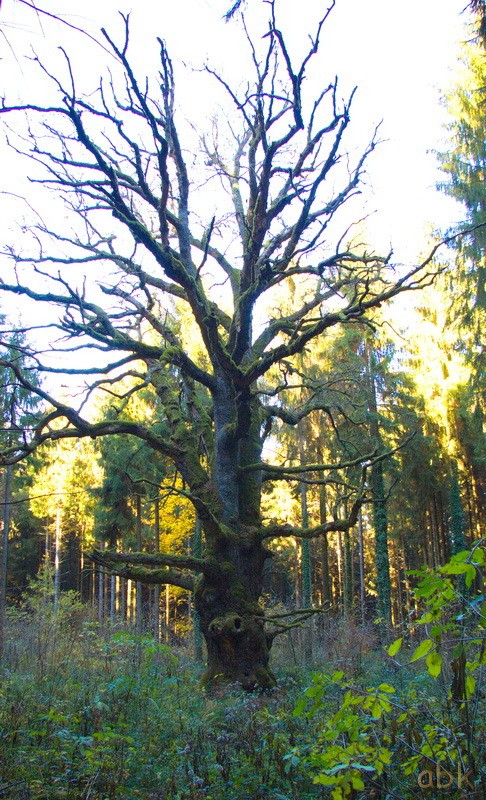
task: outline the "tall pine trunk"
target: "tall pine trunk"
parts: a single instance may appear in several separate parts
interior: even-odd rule
[[[375,555],[377,582],[378,606],[378,614],[382,622],[382,631],[391,624],[391,594],[390,571],[388,544],[388,524],[383,462],[379,461],[372,466],[371,471],[370,483],[373,495],[373,521],[375,533]],[[382,441],[379,422],[375,372],[376,368],[374,354],[372,348],[368,344],[367,351],[369,422],[370,434],[374,445],[381,445]]]
[[[309,539],[303,538],[301,542],[301,550],[302,608],[310,608],[312,605],[312,567],[311,544]],[[302,630],[302,639],[304,663],[309,664],[312,660],[312,634],[309,626],[305,625]],[[309,524],[307,489],[307,484],[302,481],[300,486],[301,500],[301,520],[302,528],[307,528]],[[305,464],[305,450],[303,425],[299,425],[299,452],[301,464]]]
[[[8,541],[10,526],[10,512],[12,466],[8,465],[5,470],[4,485],[4,509],[3,522],[2,543],[0,563],[0,660],[3,656],[4,651],[5,631],[6,594],[7,580],[8,552]]]

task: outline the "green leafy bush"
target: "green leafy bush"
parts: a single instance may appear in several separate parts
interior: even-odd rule
[[[408,653],[404,647],[405,635],[388,646],[387,653],[395,670],[408,670],[408,676],[400,675],[400,691],[384,681],[376,687],[367,687],[348,680],[342,671],[329,676],[317,674],[296,705],[293,716],[318,720],[318,732],[314,743],[292,749],[286,756],[287,764],[302,764],[312,773],[314,784],[328,786],[333,800],[357,797],[366,790],[378,792],[382,796],[407,799],[415,796],[418,788],[444,788],[446,779],[449,797],[462,797],[465,789],[479,797],[485,786],[486,716],[484,677],[486,661],[486,609],[484,593],[485,540],[481,540],[470,550],[455,554],[447,564],[434,571],[425,569],[412,573],[419,579],[415,594],[424,609],[414,627],[423,627],[426,637]],[[405,653],[404,663],[397,662],[397,655]],[[427,671],[419,671],[423,663]]]

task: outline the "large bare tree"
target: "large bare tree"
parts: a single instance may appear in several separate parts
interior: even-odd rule
[[[304,57],[295,64],[271,5],[266,35],[255,44],[247,37],[254,72],[242,88],[232,88],[224,76],[206,69],[228,99],[227,118],[201,138],[202,158],[196,171],[193,156],[181,140],[190,127],[177,124],[172,63],[164,43],[160,41],[160,74],[152,84],[138,79],[130,64],[128,19],[120,43],[102,31],[124,77],[121,90],[112,72],[90,96],[79,95],[68,58],[65,80],[48,73],[59,99],[51,105],[2,103],[3,118],[28,117],[25,139],[29,157],[45,169],[39,181],[60,194],[75,222],[61,221],[59,230],[43,221],[32,226],[33,247],[9,250],[12,277],[2,279],[1,290],[50,308],[51,352],[64,351],[65,362],[52,364],[31,346],[31,368],[84,375],[88,393],[103,385],[116,395],[116,384],[131,376],[133,389],[151,386],[158,399],[157,417],[152,423],[128,421],[111,410],[110,419],[91,419],[87,404],[69,404],[34,384],[25,386],[43,397],[49,406],[42,421],[2,455],[2,464],[14,463],[50,439],[121,434],[138,437],[175,465],[203,528],[205,548],[202,558],[161,553],[94,553],[95,560],[122,576],[149,583],[168,583],[191,590],[209,653],[206,680],[240,681],[245,687],[273,685],[268,656],[274,636],[292,624],[290,617],[266,615],[260,603],[265,563],[272,554],[268,546],[277,537],[311,538],[352,527],[366,496],[366,470],[385,454],[375,452],[337,463],[269,463],[264,450],[274,422],[293,426],[317,409],[334,416],[320,381],[307,381],[296,359],[310,342],[336,326],[368,324],[375,309],[402,292],[420,287],[431,279],[430,260],[398,275],[387,260],[368,255],[362,247],[354,253],[345,242],[349,219],[338,228],[342,207],[358,192],[366,159],[376,146],[375,138],[355,160],[345,147],[352,102],[340,100],[336,81],[320,88],[315,97],[307,97],[306,73],[317,55],[326,14],[317,26]],[[263,481],[326,481],[339,470],[341,491],[332,519],[303,530],[281,521],[262,520],[261,501]],[[169,300],[190,314],[201,341],[202,355],[191,357],[183,328],[172,323]],[[30,383],[12,360],[2,359],[23,386]],[[89,271],[99,269],[98,281]]]

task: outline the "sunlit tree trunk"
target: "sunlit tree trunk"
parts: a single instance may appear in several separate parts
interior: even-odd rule
[[[110,579],[110,621],[113,626],[116,618],[116,576],[111,574]]]
[[[58,502],[56,510],[55,525],[55,541],[54,564],[54,611],[57,612],[59,604],[60,588],[61,556],[61,519],[62,511],[60,503]]]
[[[336,552],[337,560],[337,584],[339,591],[338,599],[341,610],[344,610],[344,584],[345,580],[344,559],[343,536],[342,532],[339,530],[337,537],[337,548]]]

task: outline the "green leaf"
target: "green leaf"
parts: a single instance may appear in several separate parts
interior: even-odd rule
[[[397,639],[388,647],[387,652],[389,656],[393,656],[397,654],[401,648],[403,641],[403,637],[401,637]]]
[[[468,569],[468,570],[465,577],[466,588],[470,588],[476,577],[476,570],[474,566],[470,565],[469,564]]]
[[[432,621],[434,618],[433,614],[431,612],[427,612],[421,617],[417,620],[418,624],[426,624]]]
[[[428,654],[425,660],[426,665],[429,673],[432,677],[436,678],[440,675],[442,668],[443,663],[442,658],[438,652],[435,650]]]
[[[411,658],[410,663],[412,663],[417,660],[425,656],[435,645],[433,641],[429,639],[425,639],[415,650]]]
[[[464,651],[463,645],[464,644],[460,643],[455,646],[455,647],[452,652],[452,659],[456,659],[460,657]]]
[[[371,714],[374,719],[378,719],[381,718],[383,709],[382,706],[378,700],[374,700],[371,710]]]
[[[296,704],[292,713],[293,718],[301,716],[304,712],[307,704],[305,696],[301,696],[296,703]]]
[[[468,558],[470,554],[469,550],[460,551],[460,552],[453,555],[449,563],[454,563],[465,562]]]
[[[313,783],[325,786],[331,786],[335,785],[336,781],[335,777],[328,776],[324,774],[320,774],[313,778]]]
[[[469,700],[474,693],[476,686],[476,679],[471,675],[467,675],[465,680],[466,698]]]

